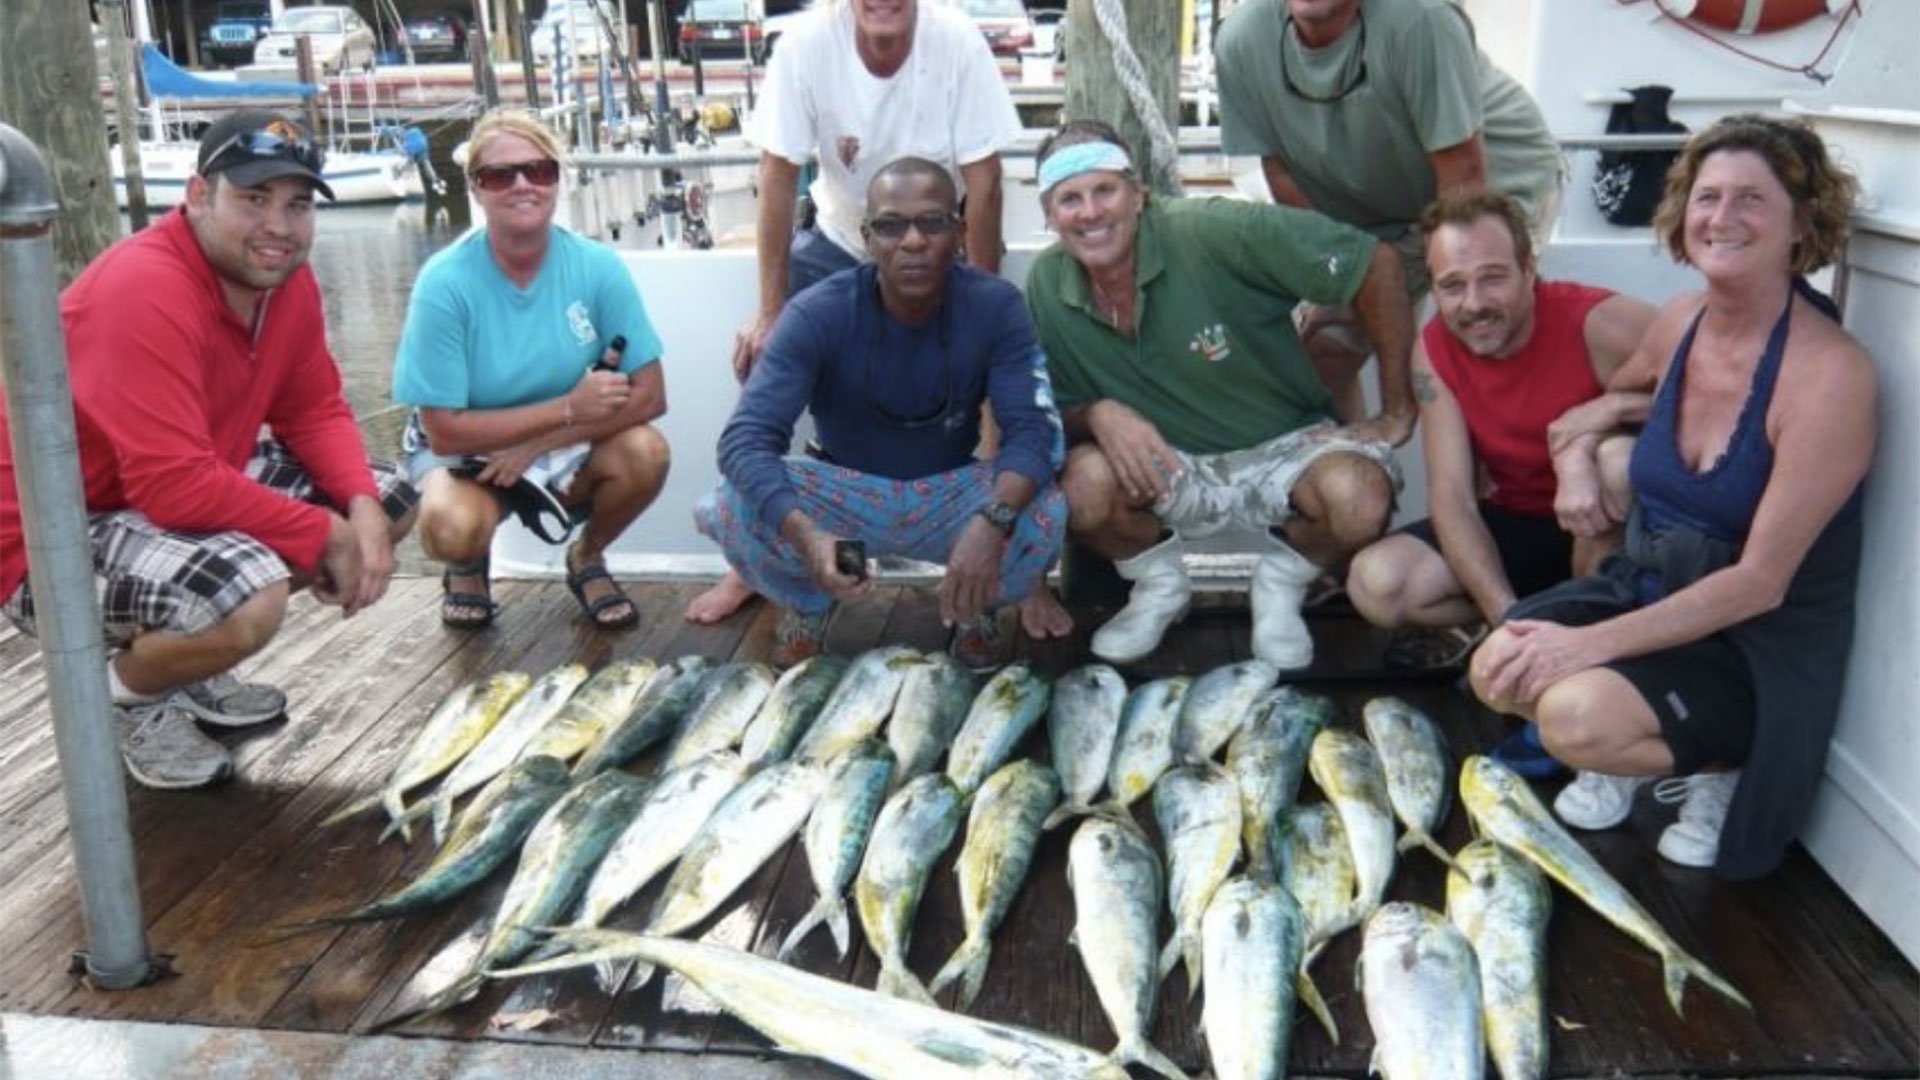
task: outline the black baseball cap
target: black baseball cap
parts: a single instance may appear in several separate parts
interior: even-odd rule
[[[221,117],[206,130],[199,143],[197,171],[204,177],[224,172],[230,181],[242,187],[254,187],[281,176],[299,176],[310,180],[318,191],[331,201],[335,194],[322,178],[325,154],[302,124],[278,113],[266,110],[240,110]]]

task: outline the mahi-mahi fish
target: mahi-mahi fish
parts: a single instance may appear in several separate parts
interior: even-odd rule
[[[1148,840],[1130,820],[1102,813],[1085,818],[1077,827],[1069,846],[1068,877],[1074,900],[1075,920],[1073,938],[1101,1005],[1119,1041],[1111,1057],[1123,1063],[1139,1063],[1172,1080],[1186,1080],[1186,1073],[1147,1040],[1159,989],[1156,931],[1163,890],[1161,865]]]
[[[961,816],[963,796],[949,777],[940,773],[927,773],[907,783],[890,797],[880,811],[855,881],[854,895],[867,940],[881,964],[876,988],[880,993],[932,1004],[932,997],[907,965],[906,954],[918,906],[931,870],[950,843]]]
[[[1682,948],[1603,866],[1553,818],[1524,779],[1502,764],[1478,754],[1463,762],[1460,779],[1462,799],[1480,835],[1494,840],[1527,859],[1626,934],[1655,952],[1662,959],[1666,997],[1677,1015],[1682,1013],[1682,998],[1687,977],[1694,977],[1743,1007],[1751,1009],[1751,1004],[1736,988]]]
[[[1394,820],[1384,774],[1371,745],[1348,730],[1329,728],[1316,736],[1310,752],[1309,767],[1312,777],[1339,814],[1352,852],[1358,892],[1349,924],[1357,925],[1381,905],[1395,866],[1396,854]]]
[[[989,777],[976,795],[969,814],[966,838],[955,866],[966,937],[930,983],[930,992],[936,994],[952,982],[959,982],[957,1006],[966,1010],[980,993],[989,961],[992,933],[999,926],[1023,884],[1042,832],[1042,822],[1060,799],[1060,783],[1053,769],[1025,758],[1008,764]]]
[[[414,736],[379,792],[348,805],[321,822],[319,828],[329,827],[374,807],[385,807],[390,823],[407,818],[404,793],[450,770],[489,733],[532,682],[528,674],[510,670],[464,684],[443,699]],[[410,829],[402,826],[402,836],[410,841]]]
[[[1376,1041],[1370,1070],[1387,1080],[1477,1080],[1484,1075],[1485,1045],[1481,1021],[1479,978],[1472,947],[1456,928],[1436,912],[1416,903],[1390,902],[1377,909],[1366,922],[1361,958],[1365,1010]]]
[[[1127,1070],[1104,1055],[1039,1031],[979,1020],[920,1003],[890,997],[724,946],[646,935],[598,930],[560,932],[560,941],[603,959],[632,959],[674,971],[788,1052],[815,1057],[872,1080],[1128,1080]]]
[[[1095,801],[1106,784],[1127,692],[1125,681],[1113,667],[1097,663],[1076,668],[1055,680],[1048,716],[1048,731],[1051,760],[1061,782],[1063,801],[1043,825],[1048,830],[1073,817],[1092,812]]]
[[[859,867],[876,817],[890,787],[897,763],[893,749],[875,738],[856,743],[828,765],[824,792],[803,829],[803,841],[810,874],[819,898],[810,910],[797,922],[782,943],[776,957],[784,960],[813,927],[827,925],[840,957],[844,959],[850,946],[850,928],[845,894]]]
[[[1396,697],[1378,697],[1368,701],[1363,710],[1363,724],[1381,762],[1392,807],[1406,830],[1396,849],[1404,851],[1416,845],[1425,848],[1444,863],[1451,863],[1451,856],[1432,836],[1447,816],[1450,805],[1452,771],[1440,731],[1426,715]]]
[[[1332,703],[1325,697],[1282,687],[1264,693],[1256,703],[1249,721],[1234,735],[1227,749],[1226,768],[1235,780],[1241,794],[1243,839],[1248,863],[1247,875],[1259,881],[1278,881],[1273,859],[1273,833],[1296,799],[1314,737],[1324,728],[1332,716]]]
[[[1544,876],[1531,863],[1488,839],[1470,842],[1455,855],[1446,888],[1447,915],[1473,946],[1480,975],[1483,1020],[1489,1052],[1503,1080],[1541,1080],[1546,1074],[1549,1050],[1549,1029],[1545,998],[1547,926],[1552,894]]]

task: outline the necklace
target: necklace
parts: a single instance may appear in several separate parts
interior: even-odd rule
[[[1108,293],[1098,280],[1089,275],[1088,281],[1093,291],[1096,304],[1109,323],[1117,329],[1130,329],[1131,317],[1123,321],[1120,302]],[[1129,290],[1126,300],[1130,309],[1132,297]]]

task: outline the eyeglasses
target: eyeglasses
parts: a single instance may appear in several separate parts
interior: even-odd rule
[[[314,141],[298,134],[282,122],[276,122],[267,128],[235,134],[206,157],[200,172],[206,175],[241,163],[224,159],[243,154],[246,158],[290,160],[317,175],[323,171],[324,152]]]
[[[1293,95],[1308,103],[1329,104],[1338,102],[1356,91],[1367,80],[1366,49],[1366,27],[1362,11],[1356,7],[1355,20],[1358,25],[1358,41],[1349,57],[1359,56],[1358,72],[1338,91],[1329,95],[1316,94],[1303,89],[1291,76],[1287,69],[1287,57],[1289,42],[1298,40],[1291,16],[1286,18],[1281,42],[1279,67],[1284,84]]]
[[[541,188],[553,187],[560,177],[560,162],[550,158],[542,158],[530,161],[505,164],[483,165],[470,170],[470,178],[480,189],[491,192],[498,192],[510,189],[518,178],[525,178],[530,185]]]
[[[905,238],[910,229],[917,229],[923,237],[930,238],[946,234],[953,229],[959,216],[950,211],[941,211],[912,217],[888,214],[869,219],[865,225],[874,235],[889,241],[898,241]]]

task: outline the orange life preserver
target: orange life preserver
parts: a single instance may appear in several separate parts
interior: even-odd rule
[[[1751,34],[1775,31],[1799,25],[1830,12],[1829,0],[1662,0],[1661,6],[1675,17],[1687,19],[1741,34]]]

